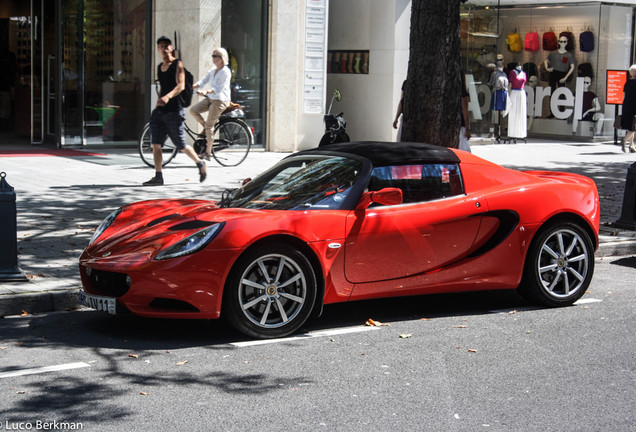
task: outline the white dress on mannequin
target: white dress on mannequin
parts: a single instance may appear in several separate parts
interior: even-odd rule
[[[527,79],[526,74],[519,64],[514,70],[509,73],[509,79],[511,87],[510,96],[510,109],[508,117],[508,138],[525,138],[527,135],[527,97],[524,88]]]

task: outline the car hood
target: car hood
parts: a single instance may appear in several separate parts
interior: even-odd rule
[[[260,210],[229,208],[220,208],[215,201],[178,199],[170,200],[155,200],[138,202],[124,206],[121,212],[109,227],[84,251],[83,258],[102,261],[125,260],[129,265],[133,262],[144,262],[153,257],[157,252],[170,246],[204,228],[213,224],[226,222],[239,218],[256,217],[266,211]]]

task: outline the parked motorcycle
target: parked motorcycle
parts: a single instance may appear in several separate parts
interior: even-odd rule
[[[325,125],[325,133],[321,139],[319,145],[319,147],[335,143],[348,142],[351,140],[345,130],[346,126],[346,121],[343,117],[343,113],[341,112],[336,115],[331,113],[334,100],[341,101],[342,96],[339,90],[335,89],[333,94],[331,100],[328,112],[323,118]]]

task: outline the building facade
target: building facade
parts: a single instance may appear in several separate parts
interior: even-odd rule
[[[163,34],[174,40],[180,58],[197,79],[212,67],[211,51],[221,45],[231,53],[232,99],[244,105],[248,122],[255,132],[256,145],[271,151],[293,151],[317,146],[324,129],[322,119],[335,88],[342,92],[342,101],[334,103],[333,111],[344,112],[350,137],[356,140],[393,140],[396,134],[392,124],[408,64],[411,0],[184,0],[179,2],[164,0],[5,0],[0,7],[0,83],[0,130],[35,143],[53,142],[60,146],[90,145],[108,147],[135,144],[156,98],[156,66],[160,61],[154,41]],[[498,53],[504,57],[503,67],[507,75],[519,63],[527,73],[526,106],[528,136],[594,137],[612,135],[617,108],[613,78],[620,79],[634,59],[634,2],[505,0],[469,0],[461,8],[461,59],[471,97],[470,111],[473,136],[505,136],[509,125],[505,115],[493,120],[492,100],[497,92],[490,80]],[[543,66],[555,47],[542,45],[549,32],[571,34],[572,46],[567,49],[575,69],[563,85],[554,85]],[[589,104],[591,91],[601,106],[594,118],[582,119],[583,108]],[[524,45],[531,32],[537,35],[539,46]],[[517,34],[522,47],[508,44]]]

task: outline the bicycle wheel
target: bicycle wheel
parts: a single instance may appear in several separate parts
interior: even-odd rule
[[[151,167],[154,167],[153,151],[150,134],[149,123],[145,125],[145,126],[139,139],[138,150],[141,158],[145,164]],[[163,161],[162,166],[167,165],[176,155],[178,151],[176,147],[168,137],[163,147]]]
[[[215,127],[214,132],[214,142],[212,148],[212,154],[215,160],[220,164],[224,166],[235,166],[241,163],[247,156],[253,141],[253,136],[250,128],[242,120],[230,118],[221,120]]]

